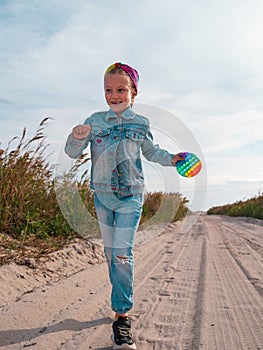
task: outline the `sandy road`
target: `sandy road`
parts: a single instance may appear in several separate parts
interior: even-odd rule
[[[182,233],[179,224],[172,225],[155,238],[136,246],[135,253],[136,268],[135,285],[135,306],[131,314],[136,341],[138,350],[172,349],[177,350],[263,350],[263,227],[259,221],[215,216],[201,215],[187,233]],[[90,267],[58,282],[43,286],[23,295],[16,301],[10,302],[0,309],[1,314],[0,345],[5,349],[29,349],[94,350],[111,350],[110,340],[112,315],[109,305],[109,295],[110,291],[105,262]]]

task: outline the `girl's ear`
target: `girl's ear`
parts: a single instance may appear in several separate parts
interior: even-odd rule
[[[132,89],[132,100],[134,103],[135,98],[137,95],[137,91],[134,89]]]

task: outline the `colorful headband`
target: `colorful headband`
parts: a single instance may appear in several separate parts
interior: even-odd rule
[[[120,62],[117,62],[108,67],[105,73],[105,75],[115,68],[120,68],[127,73],[130,78],[134,84],[137,92],[138,89],[139,75],[137,71],[138,70],[136,70],[130,66],[126,64],[124,64]]]

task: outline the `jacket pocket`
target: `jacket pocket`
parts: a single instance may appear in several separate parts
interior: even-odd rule
[[[94,135],[92,140],[93,146],[100,147],[104,146],[108,143],[110,132],[109,128],[104,130],[101,130],[100,132],[95,135]]]
[[[145,133],[143,131],[136,129],[127,129],[125,135],[126,139],[129,139],[136,142],[137,141],[143,142],[141,141],[143,140]]]

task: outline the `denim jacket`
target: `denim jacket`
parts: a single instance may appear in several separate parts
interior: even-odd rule
[[[92,163],[90,185],[95,191],[114,192],[118,193],[124,196],[135,194],[142,193],[144,188],[144,178],[141,157],[141,152],[147,160],[158,163],[164,166],[173,166],[172,159],[173,155],[153,143],[153,138],[150,129],[149,120],[145,117],[134,113],[130,107],[123,112],[121,117],[118,116],[111,110],[104,112],[98,112],[93,114],[85,120],[84,124],[90,124],[91,131],[87,138],[83,140],[76,140],[71,133],[68,137],[65,148],[65,152],[72,158],[79,158],[90,142],[91,146],[91,157]]]

